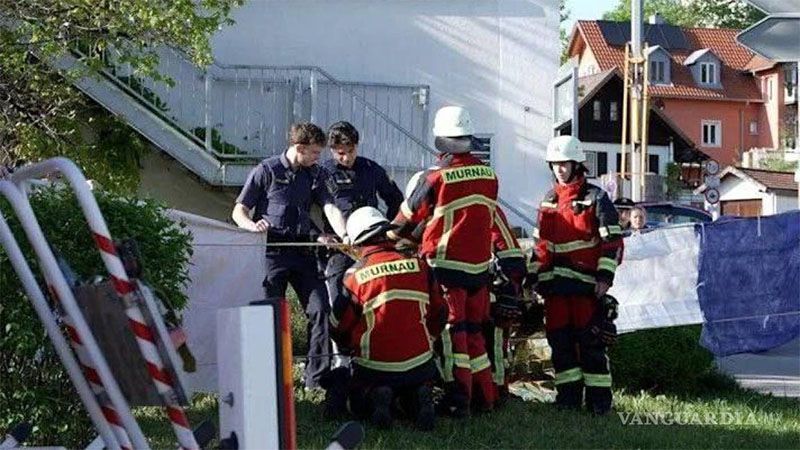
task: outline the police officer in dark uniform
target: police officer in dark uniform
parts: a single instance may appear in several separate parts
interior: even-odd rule
[[[335,187],[327,172],[316,164],[325,143],[324,131],[312,123],[298,123],[291,126],[288,149],[282,154],[265,159],[251,171],[234,207],[232,218],[239,226],[254,232],[267,232],[268,242],[310,242],[316,240],[323,243],[331,243],[336,239],[329,235],[315,235],[309,214],[312,203],[322,207],[330,225],[343,241],[347,241],[344,216],[335,205],[333,194]],[[288,283],[295,290],[309,320],[308,330],[309,348],[305,376],[306,388],[319,387],[320,380],[330,369],[329,353],[330,345],[328,326],[329,305],[324,283],[317,272],[314,252],[308,247],[272,247],[268,244],[266,250],[266,275],[264,282],[266,296],[284,298]],[[253,219],[249,214],[254,210]]]
[[[335,203],[346,219],[355,210],[365,206],[378,207],[379,197],[387,205],[386,217],[395,217],[404,198],[402,193],[395,183],[389,177],[385,169],[374,161],[358,155],[359,133],[351,123],[343,121],[332,124],[328,131],[328,145],[331,149],[332,157],[321,164],[329,173],[336,186],[334,194]],[[355,262],[342,252],[335,251],[330,253],[325,270],[326,283],[330,299],[335,298],[342,288],[343,273]]]

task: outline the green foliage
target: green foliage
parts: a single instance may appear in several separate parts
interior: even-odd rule
[[[31,422],[36,428],[32,442],[40,444],[62,444],[70,448],[86,445],[94,434],[85,412],[46,336],[45,332],[22,288],[5,252],[0,251],[0,289],[3,293],[0,308],[0,395],[0,431],[21,420]],[[96,191],[96,197],[114,239],[134,238],[139,245],[145,281],[158,290],[167,308],[177,313],[186,306],[187,299],[182,290],[188,279],[188,262],[191,251],[191,237],[186,230],[166,217],[162,207],[153,201],[119,197]],[[75,199],[68,189],[48,189],[32,194],[31,201],[44,232],[54,249],[66,259],[79,277],[86,278],[107,273]],[[32,252],[17,221],[9,219],[9,223],[34,272],[38,273]],[[12,217],[9,205],[0,202],[0,211],[6,219]]]
[[[787,161],[781,157],[772,156],[767,158],[763,159],[760,164],[764,169],[768,170],[784,172],[794,172],[797,167],[798,163],[793,161]]]
[[[96,105],[91,105],[82,110],[74,120],[61,120],[57,125],[60,130],[70,130],[68,134],[60,138],[55,138],[33,125],[23,124],[17,130],[21,139],[14,152],[17,159],[23,161],[35,161],[57,156],[67,157],[77,164],[88,178],[97,181],[107,191],[124,194],[130,194],[136,191],[139,183],[139,162],[149,146],[134,130]]]
[[[221,154],[232,155],[243,155],[247,154],[238,147],[226,141],[223,141],[221,134],[216,128],[212,128],[211,133],[211,140],[212,148]],[[203,127],[197,127],[192,130],[192,132],[195,136],[204,141],[206,136],[206,129]]]
[[[103,140],[104,134],[93,135],[80,132],[87,116],[97,117],[87,113],[93,103],[80,94],[70,83],[76,76],[95,75],[107,66],[106,57],[129,67],[133,78],[165,79],[157,72],[158,57],[154,49],[166,44],[181,48],[201,67],[213,61],[209,39],[221,26],[232,23],[229,17],[232,8],[241,4],[244,0],[131,0],[122,2],[78,0],[0,0],[0,15],[5,23],[15,25],[0,27],[0,123],[0,163],[12,162],[20,159],[37,160],[49,153],[68,153],[72,147],[93,143],[92,138]],[[50,64],[52,60],[70,52],[78,45],[87,54],[82,60],[84,68],[60,72]]]
[[[679,164],[675,163],[668,163],[666,177],[665,181],[666,185],[666,197],[670,200],[674,200],[678,198],[680,191],[684,188],[684,184],[681,178],[681,170]]]
[[[699,345],[701,326],[680,327],[638,331],[620,336],[617,345],[612,348],[610,355],[615,386],[634,391],[643,389],[658,392],[683,392],[702,389],[705,380],[714,376],[714,362],[713,355]]]
[[[146,105],[155,107],[157,113],[163,114],[169,110],[168,105],[150,89],[144,86],[141,78],[133,76],[117,76],[116,79],[122,84],[127,86],[132,90],[137,93],[149,104]]]
[[[667,23],[684,27],[702,27],[743,29],[753,24],[764,17],[763,13],[748,4],[743,0],[693,0],[689,2],[684,2],[676,0],[646,0],[644,4],[644,19],[657,12],[661,14]],[[631,16],[631,0],[619,0],[617,6],[603,15],[604,20],[629,21]]]
[[[569,59],[568,50],[569,41],[570,35],[571,30],[567,30],[560,26],[559,30],[562,53],[561,51],[560,61],[562,65]],[[570,17],[571,11],[566,8],[566,0],[561,0],[559,5],[560,21],[561,24]]]

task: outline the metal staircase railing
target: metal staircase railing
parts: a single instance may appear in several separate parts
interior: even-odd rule
[[[137,77],[129,65],[117,63],[105,53],[102,74],[107,81],[131,97],[166,126],[182,136],[191,149],[219,161],[219,180],[208,179],[213,170],[198,174],[212,184],[234,185],[243,183],[249,168],[264,158],[283,151],[286,147],[286,133],[291,123],[300,120],[308,120],[326,126],[335,121],[348,120],[358,128],[362,137],[359,152],[383,165],[399,185],[403,186],[413,173],[434,163],[437,152],[425,142],[428,134],[427,115],[428,87],[423,85],[393,86],[380,84],[356,85],[339,81],[321,68],[313,66],[277,66],[213,64],[205,69],[198,68],[180,50],[164,47],[157,50],[160,59],[158,72],[172,80],[170,83]],[[504,209],[530,224],[532,219],[501,199]],[[86,55],[79,47],[73,51],[79,59]]]

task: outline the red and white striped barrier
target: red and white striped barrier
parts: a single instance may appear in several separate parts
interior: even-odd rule
[[[98,400],[104,417],[109,424],[121,448],[125,450],[132,450],[133,448],[124,426],[119,415],[110,400],[106,394],[106,390],[98,373],[94,367],[77,330],[68,314],[64,314],[63,319],[69,338],[70,344],[76,354],[82,370],[87,380],[92,391]],[[50,291],[53,298],[60,303],[60,300],[52,285],[48,285]]]
[[[122,261],[118,256],[106,224],[93,195],[80,171],[73,162],[65,158],[53,158],[43,162],[23,167],[12,174],[11,179],[19,185],[25,181],[53,173],[61,173],[68,181],[75,193],[111,279],[114,288],[125,304],[125,311],[141,352],[146,362],[148,372],[165,405],[165,410],[175,432],[180,446],[185,449],[197,449],[198,447],[184,410],[179,403],[175,388],[175,382],[165,369],[165,365],[156,345],[154,330],[148,325],[140,308],[140,294],[125,272]]]
[[[0,213],[0,243],[7,253],[12,265],[20,280],[25,291],[50,338],[55,350],[98,432],[108,450],[118,450],[120,446],[107,420],[99,403],[99,399],[94,395],[91,388],[79,363],[76,359],[53,314],[43,293],[14,236]],[[9,182],[0,180],[0,193],[17,192],[17,188]],[[48,261],[40,260],[41,266],[47,266]],[[18,198],[22,196],[20,192]]]

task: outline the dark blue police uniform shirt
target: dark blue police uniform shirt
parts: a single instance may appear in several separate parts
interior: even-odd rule
[[[292,170],[285,153],[262,160],[250,173],[236,201],[242,204],[250,210],[254,209],[253,220],[257,221],[263,218],[269,222],[268,241],[308,241],[311,237],[312,225],[309,213],[313,202],[321,206],[328,204],[335,204],[333,193],[335,187],[327,172],[317,165]]]
[[[347,168],[339,164],[332,158],[324,161],[321,165],[329,174],[336,187],[333,195],[337,206],[346,218],[356,209],[366,206],[378,207],[378,195],[383,200],[387,207],[386,215],[391,221],[396,215],[404,198],[402,193],[395,183],[390,179],[384,168],[374,161],[358,155],[352,168]]]

